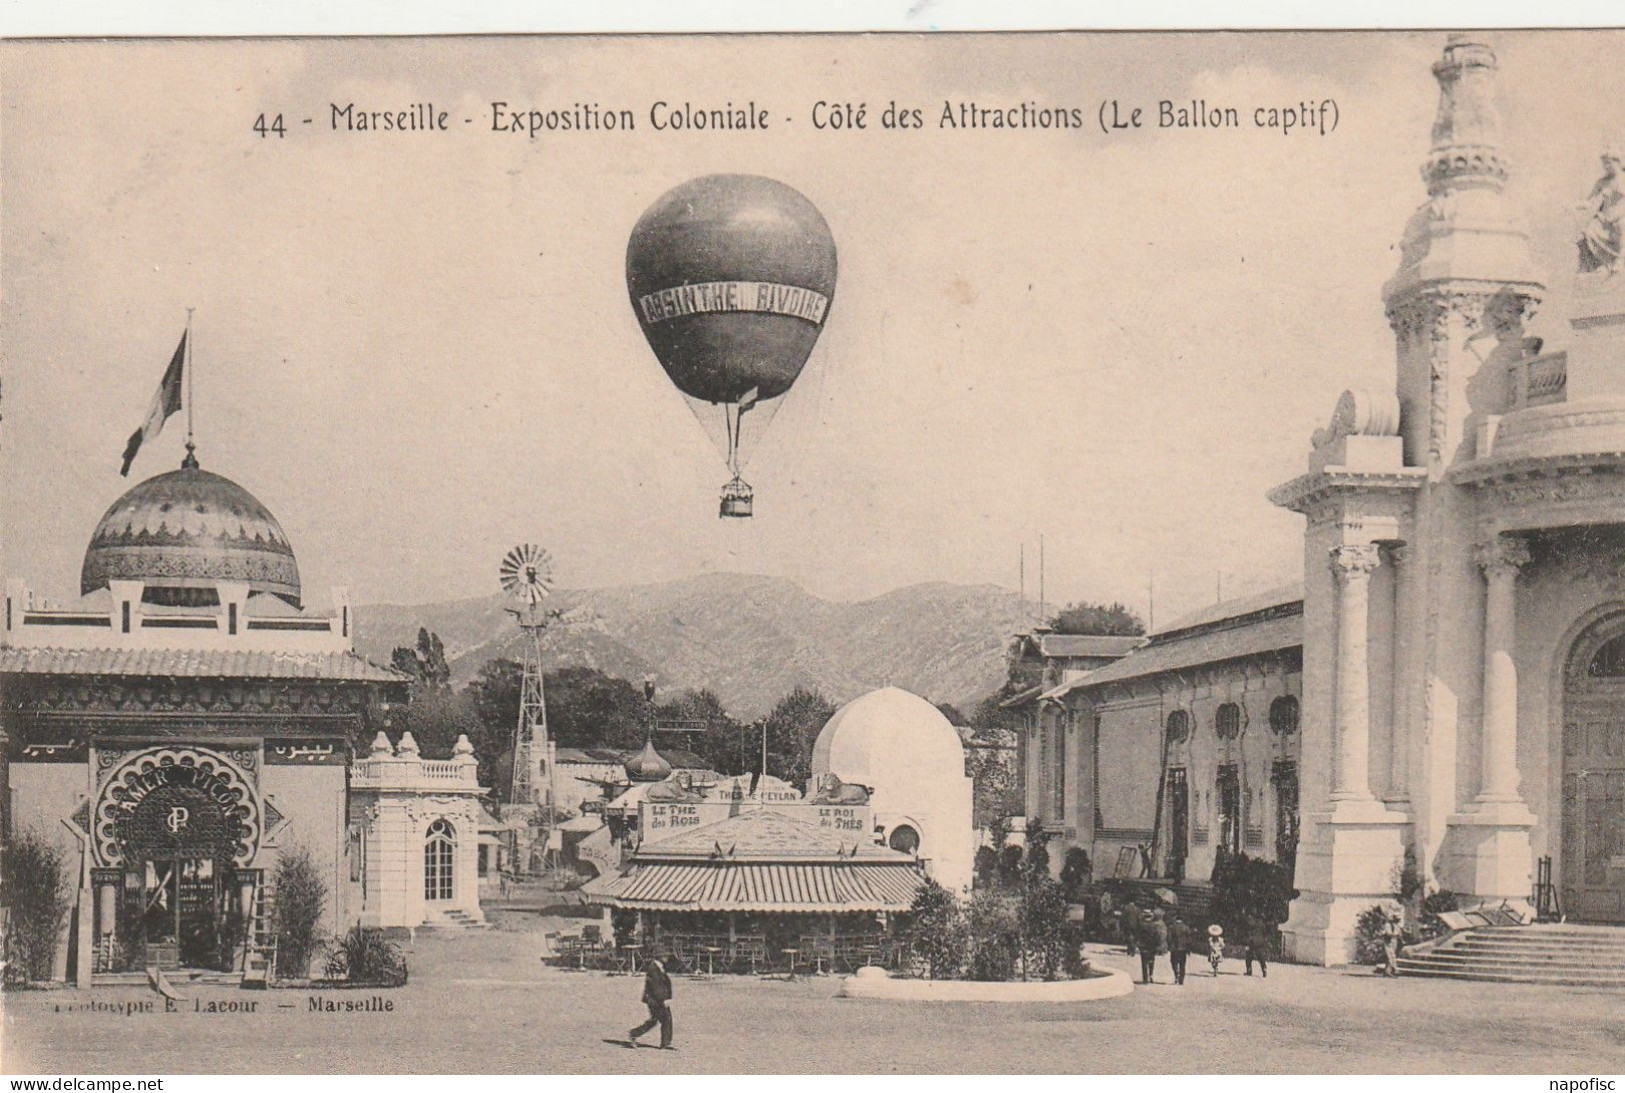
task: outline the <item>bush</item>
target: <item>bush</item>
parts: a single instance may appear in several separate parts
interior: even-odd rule
[[[929,878],[916,895],[909,913],[908,933],[912,952],[915,958],[924,963],[928,978],[951,978],[958,975],[964,963],[969,940],[964,913],[956,897]]]
[[[1092,868],[1088,853],[1080,845],[1067,849],[1059,877],[1060,882],[1069,901],[1076,902],[1080,899],[1090,882],[1092,874]]]
[[[1212,876],[1213,895],[1210,907],[1210,917],[1224,926],[1228,935],[1234,938],[1241,924],[1250,916],[1270,929],[1287,920],[1290,903],[1298,894],[1291,884],[1291,873],[1289,867],[1249,856],[1244,853],[1235,854],[1221,851],[1216,861]]]
[[[284,851],[279,857],[273,874],[274,898],[273,928],[277,943],[277,963],[279,972],[290,978],[305,978],[318,946],[318,931],[328,895],[327,886],[308,849],[296,847]]]
[[[1013,885],[1019,882],[1023,861],[1023,850],[1019,845],[1006,845],[999,851],[997,877],[999,883],[1003,885]]]
[[[991,846],[984,845],[977,848],[974,860],[975,883],[977,887],[987,887],[996,883],[999,866],[999,853]]]
[[[358,924],[331,946],[326,962],[326,973],[329,978],[346,980],[352,983],[376,986],[401,986],[407,981],[407,964],[399,946],[387,939],[382,930],[362,927]]]
[[[992,981],[1007,981],[1015,978],[1017,957],[1020,946],[1020,924],[1017,900],[1006,892],[991,890],[974,894],[967,911],[967,917],[971,942],[968,977],[975,980]]]
[[[1440,912],[1452,912],[1460,909],[1457,894],[1450,890],[1441,889],[1428,894],[1421,903],[1418,927],[1420,939],[1427,940],[1443,936],[1452,931],[1439,918]]]
[[[5,850],[0,863],[4,903],[7,908],[9,925],[4,944],[4,976],[7,986],[50,979],[61,926],[71,906],[62,851],[30,831],[19,836]]]
[[[1375,904],[1359,914],[1356,926],[1356,962],[1361,964],[1376,965],[1385,963],[1385,952],[1382,933],[1388,918],[1394,907],[1382,904]]]
[[[1067,902],[1061,885],[1044,873],[1035,873],[1024,887],[1020,903],[1023,979],[1030,975],[1053,981],[1064,971],[1069,932],[1066,918]]]

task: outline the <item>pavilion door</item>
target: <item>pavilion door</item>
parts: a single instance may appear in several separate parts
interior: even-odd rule
[[[1167,870],[1170,879],[1176,882],[1183,880],[1189,839],[1189,788],[1186,768],[1171,768],[1169,772],[1169,787],[1170,813]]]
[[[146,859],[140,889],[140,930],[145,962],[163,968],[214,968],[221,960],[222,883],[212,860],[205,858]]]
[[[1564,732],[1562,863],[1562,907],[1568,917],[1579,921],[1625,923],[1625,707],[1614,703],[1571,703]]]

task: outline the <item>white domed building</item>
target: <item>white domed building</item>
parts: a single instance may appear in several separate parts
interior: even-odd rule
[[[888,847],[918,854],[931,877],[949,890],[967,891],[972,883],[975,840],[972,815],[972,779],[966,775],[964,748],[958,733],[942,713],[925,699],[893,686],[870,692],[840,707],[822,729],[814,746],[811,765],[814,787],[824,775],[833,773],[843,781],[868,786],[875,825]]]

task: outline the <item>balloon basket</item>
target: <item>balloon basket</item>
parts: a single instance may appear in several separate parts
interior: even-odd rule
[[[750,518],[753,514],[753,493],[751,487],[736,477],[723,487],[720,501],[719,518]]]

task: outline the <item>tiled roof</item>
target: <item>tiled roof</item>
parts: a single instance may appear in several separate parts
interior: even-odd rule
[[[1249,596],[1223,601],[1183,616],[1156,631],[1154,638],[1160,636],[1241,617],[1271,608],[1302,601],[1304,597],[1303,584],[1299,582],[1274,588]]]
[[[562,747],[557,749],[556,762],[602,765],[607,764],[623,764],[640,753],[640,749],[584,748]],[[694,753],[679,749],[657,747],[658,752],[675,769],[702,771],[707,769],[706,761]]]
[[[1049,657],[1121,657],[1144,642],[1145,637],[1046,633],[1039,636],[1040,649],[1043,655]]]
[[[651,842],[644,843],[635,854],[637,861],[658,858],[725,858],[729,860],[849,859],[909,862],[911,857],[873,843],[866,832],[844,833],[805,822],[770,807],[754,807],[736,815]]]
[[[298,653],[228,650],[21,647],[0,647],[0,674],[84,675],[253,679],[305,679],[356,682],[405,683],[409,677],[376,665],[352,653]]]
[[[1130,680],[1205,664],[1237,659],[1279,650],[1301,649],[1303,637],[1303,616],[1296,613],[1222,629],[1196,633],[1191,636],[1147,645],[1127,657],[1083,675],[1066,689],[1072,691],[1091,688],[1104,683]]]
[[[596,879],[582,889],[588,903],[649,910],[769,912],[898,912],[908,910],[924,881],[924,874],[915,864],[830,863],[757,864],[721,861],[704,863],[659,862],[633,865],[624,874]]]

